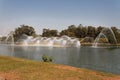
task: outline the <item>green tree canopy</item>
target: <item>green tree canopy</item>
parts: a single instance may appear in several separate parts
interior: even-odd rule
[[[32,26],[24,25],[19,25],[21,26],[15,29],[14,38],[16,42],[19,38],[20,37],[24,34],[25,34],[29,36],[34,36],[36,34],[34,28]]]
[[[45,37],[47,37],[58,36],[58,31],[56,30],[44,29],[43,30],[42,36]]]

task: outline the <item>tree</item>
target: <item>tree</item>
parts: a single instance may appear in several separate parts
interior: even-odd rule
[[[60,36],[67,35],[68,35],[68,30],[64,29],[66,30],[62,30],[60,33]]]
[[[45,37],[47,37],[58,36],[58,31],[56,30],[44,29],[43,30],[42,36]]]
[[[77,29],[75,25],[72,25],[68,26],[68,29],[63,30],[60,32],[60,36],[65,35],[72,37],[76,37],[76,29]]]
[[[76,37],[76,34],[75,36],[76,32],[76,28],[77,29],[75,25],[71,25],[69,26],[68,27],[68,36],[72,37]]]
[[[105,27],[98,26],[100,27],[97,27],[96,34],[95,32],[95,37],[97,37],[104,28]]]
[[[95,34],[96,28],[92,26],[88,26],[88,29],[87,36],[95,38]]]
[[[21,26],[15,29],[14,38],[16,42],[23,34],[25,34],[29,36],[34,36],[36,34],[34,28],[30,26],[26,25],[21,25]]]
[[[115,27],[111,27],[112,31],[113,31],[113,35],[114,35],[118,43],[120,43],[120,30]]]
[[[82,27],[79,27],[79,25],[76,29],[75,35],[77,36],[75,37],[81,38],[82,36]]]

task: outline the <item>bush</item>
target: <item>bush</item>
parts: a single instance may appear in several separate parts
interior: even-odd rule
[[[53,61],[53,57],[51,55],[50,57],[45,55],[46,54],[43,54],[42,59],[44,62],[52,62]]]
[[[49,58],[49,62],[52,62],[53,61],[53,57],[51,55]]]
[[[42,60],[45,62],[49,61],[47,60],[47,56],[45,54],[42,56]]]

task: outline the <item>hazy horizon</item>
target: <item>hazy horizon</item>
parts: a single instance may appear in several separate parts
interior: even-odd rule
[[[41,33],[43,28],[47,28],[61,30],[65,29],[68,26],[73,24],[77,26],[77,25],[81,24],[85,26],[91,25],[94,26],[104,26],[108,27],[115,26],[120,28],[120,0],[28,0],[30,1],[26,0],[0,0],[0,35],[6,35],[10,32],[9,31],[13,30],[23,24],[33,26],[38,34],[40,34]]]

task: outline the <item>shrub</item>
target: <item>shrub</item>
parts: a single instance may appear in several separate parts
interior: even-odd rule
[[[49,62],[52,62],[53,61],[53,57],[51,55],[49,58]]]
[[[45,62],[49,61],[48,60],[46,55],[45,54],[42,56],[42,60]]]
[[[43,54],[42,59],[44,62],[52,62],[53,61],[53,57],[51,55],[50,57],[45,55],[46,54]]]

